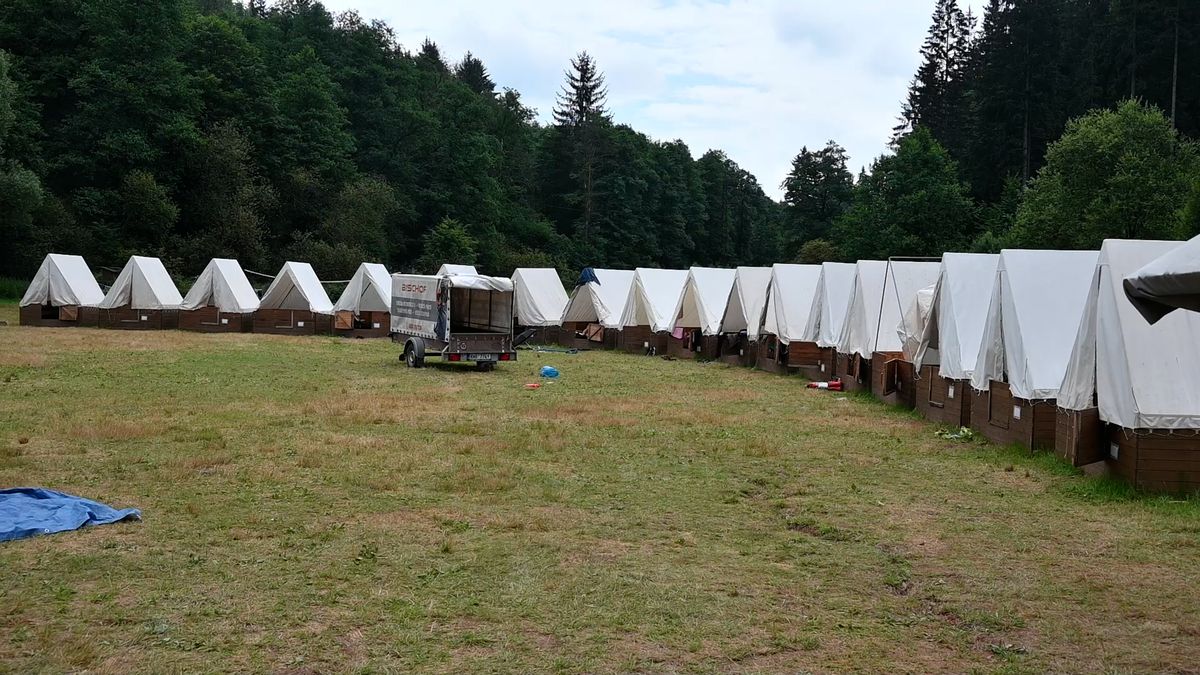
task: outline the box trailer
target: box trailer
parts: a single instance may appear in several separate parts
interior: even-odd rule
[[[478,275],[426,275],[392,274],[391,329],[393,341],[404,345],[401,359],[410,367],[421,367],[427,357],[439,357],[446,362],[474,362],[479,370],[492,370],[498,362],[516,360],[513,330],[514,285],[511,279]]]

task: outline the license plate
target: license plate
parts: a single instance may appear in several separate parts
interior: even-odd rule
[[[493,354],[467,354],[467,360],[477,362],[481,362],[498,361],[498,355],[493,353]]]

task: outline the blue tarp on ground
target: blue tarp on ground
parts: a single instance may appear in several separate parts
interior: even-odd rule
[[[136,508],[117,510],[97,502],[64,493],[42,488],[12,488],[0,490],[0,542],[76,529],[89,525],[107,524],[128,519],[140,520],[141,512]]]

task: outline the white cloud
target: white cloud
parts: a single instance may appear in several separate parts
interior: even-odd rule
[[[758,178],[769,194],[779,197],[778,185],[801,146],[818,147],[831,138],[847,148],[854,172],[884,151],[911,76],[919,63],[918,50],[928,26],[934,0],[731,0],[727,2],[616,0],[594,3],[531,0],[507,2],[455,1],[398,3],[387,0],[326,0],[331,11],[356,8],[364,17],[382,19],[392,26],[402,44],[414,51],[427,36],[438,44],[446,58],[456,60],[469,50],[482,60],[499,86],[514,87],[547,121],[565,69],[572,55],[583,49],[594,55],[606,77],[613,117],[659,140],[682,138],[697,156],[711,148],[720,149]]]

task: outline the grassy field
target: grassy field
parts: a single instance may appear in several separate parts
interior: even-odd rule
[[[936,438],[929,423],[863,399],[804,389],[800,380],[727,367],[603,353],[532,355],[488,373],[438,368],[405,370],[387,341],[18,328],[11,304],[0,311],[0,442],[0,485],[39,485],[143,510],[145,520],[0,545],[0,671],[374,671],[808,671],[977,672],[1187,671],[1200,665],[1200,503],[1139,496],[1073,472],[1047,456]],[[562,381],[526,391],[544,362],[562,369]]]

